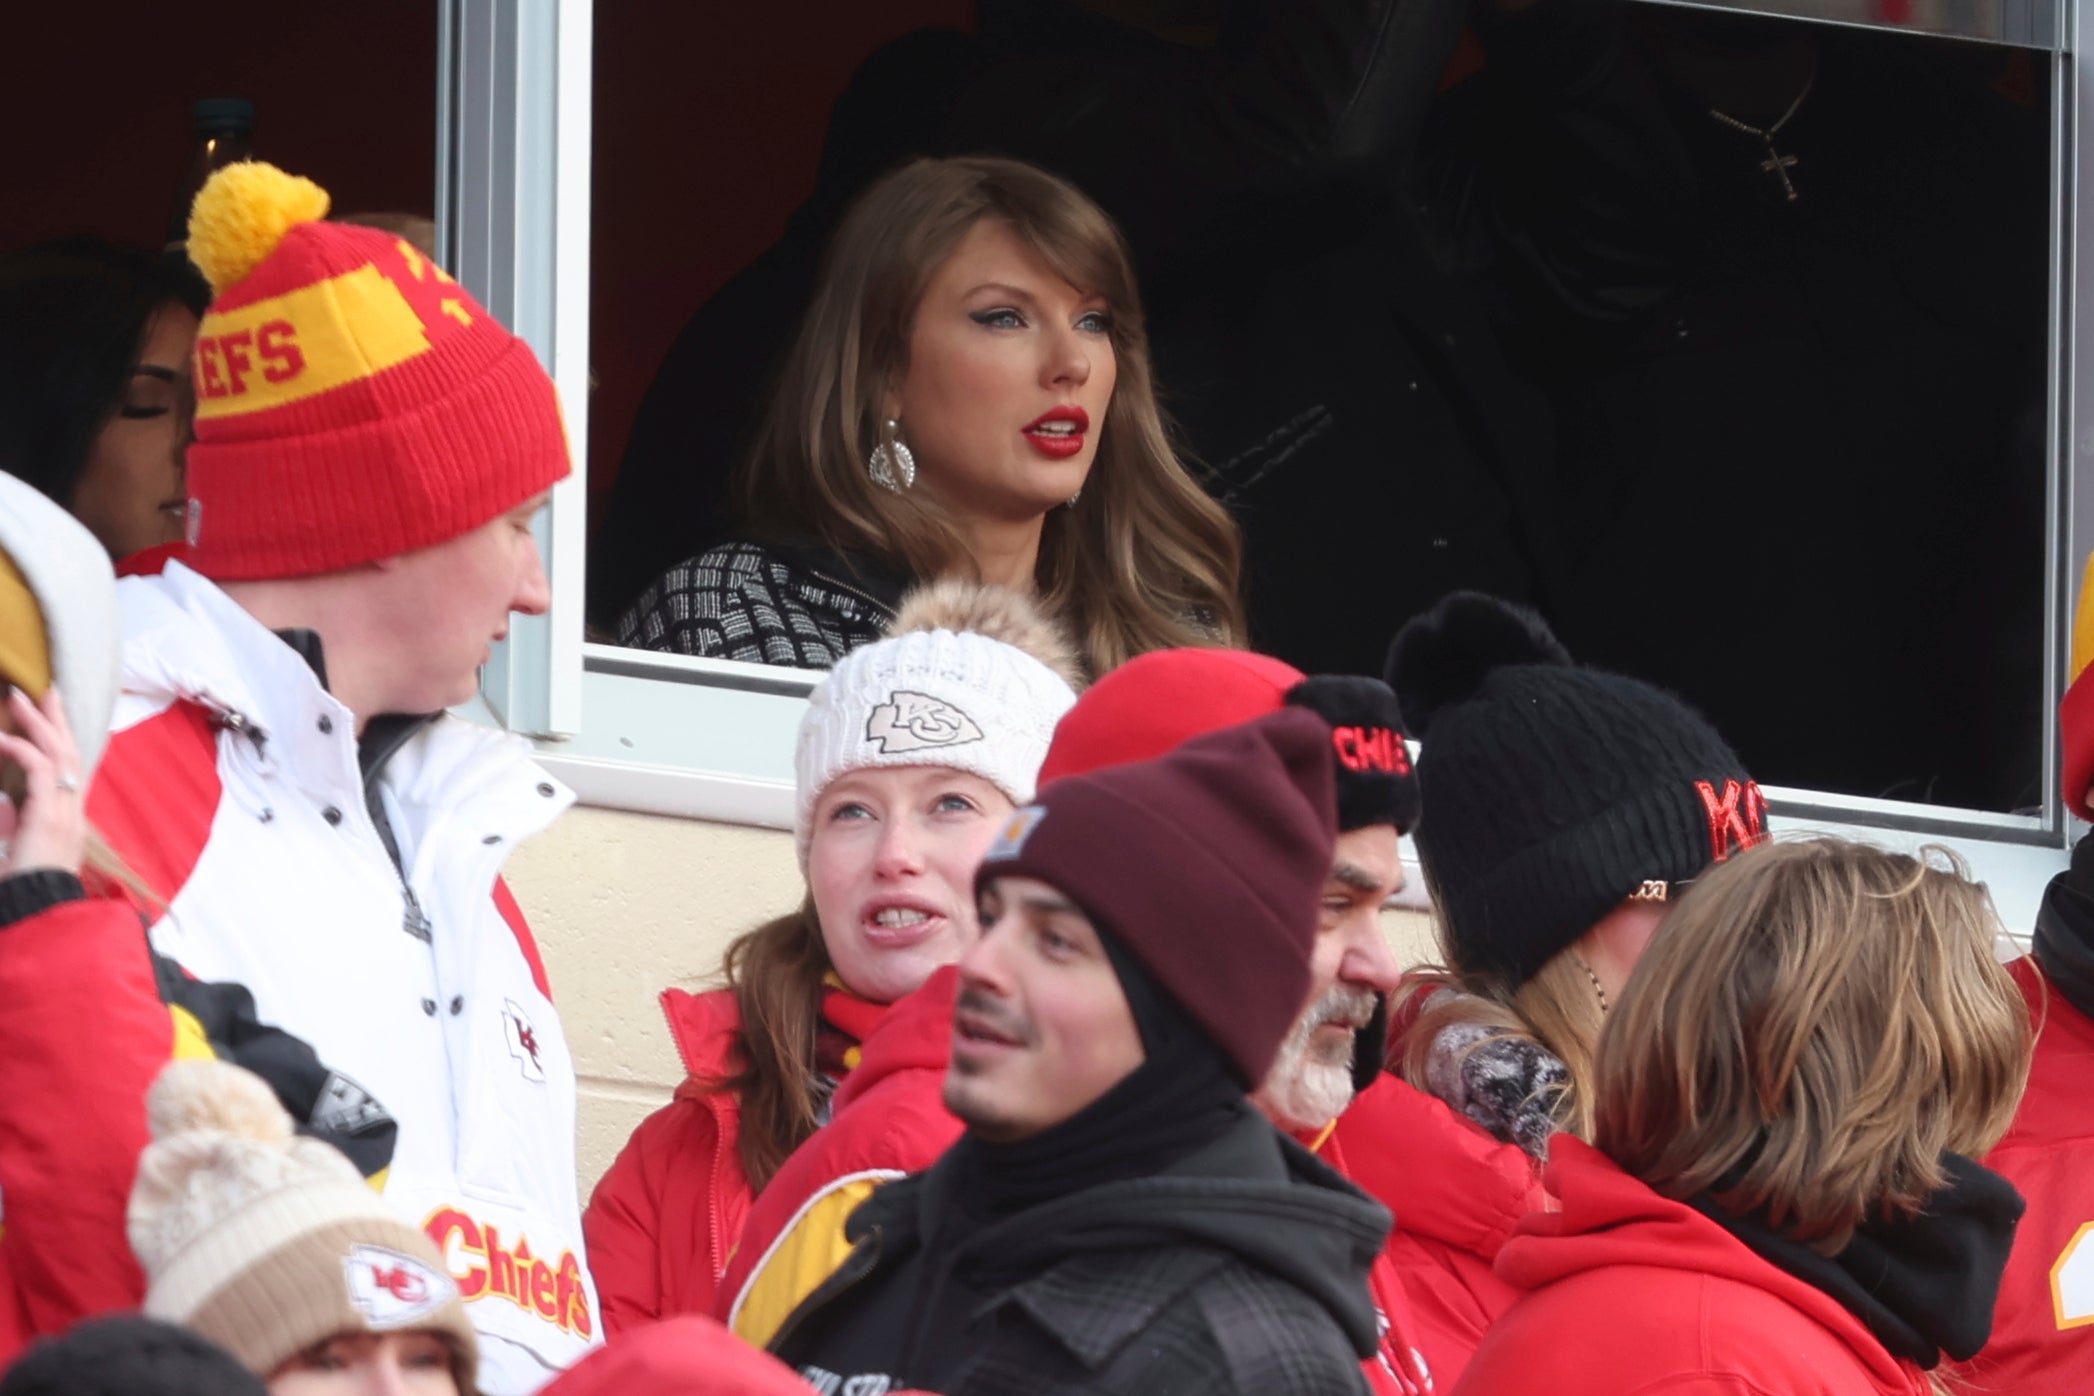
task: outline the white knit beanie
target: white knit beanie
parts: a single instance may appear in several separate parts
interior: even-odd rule
[[[796,844],[803,873],[807,864],[813,809],[824,789],[847,772],[869,768],[929,766],[965,771],[987,780],[1020,806],[1032,801],[1038,771],[1061,716],[1074,704],[1075,659],[1065,637],[1023,597],[1001,588],[943,581],[912,594],[899,611],[889,637],[847,654],[814,691],[799,729],[796,756]]]
[[[184,1060],[165,1067],[147,1097],[154,1140],[142,1154],[127,1213],[130,1243],[149,1279],[143,1309],[148,1316],[182,1324],[222,1346],[265,1379],[298,1354],[341,1333],[431,1330],[450,1340],[460,1392],[476,1390],[477,1339],[435,1243],[387,1205],[334,1145],[295,1135],[291,1119],[264,1081],[245,1070],[217,1060]]]

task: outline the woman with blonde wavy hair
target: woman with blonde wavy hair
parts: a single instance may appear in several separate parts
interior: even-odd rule
[[[1477,593],[1455,593],[1406,625],[1391,646],[1387,677],[1422,748],[1417,768],[1424,810],[1417,847],[1433,897],[1444,966],[1413,979],[1406,1025],[1391,1047],[1403,1075],[1542,1161],[1555,1131],[1590,1137],[1590,1061],[1601,1028],[1676,889],[1764,834],[1764,800],[1737,755],[1704,718],[1671,695],[1633,678],[1576,664],[1535,613]]]
[[[1422,749],[1416,766],[1423,814],[1414,838],[1435,910],[1442,964],[1409,976],[1391,1015],[1389,1066],[1412,1090],[1435,1097],[1502,1143],[1495,1155],[1451,1131],[1426,1130],[1412,1092],[1387,1088],[1358,1103],[1339,1124],[1349,1152],[1400,1153],[1405,1166],[1387,1169],[1375,1192],[1401,1219],[1389,1248],[1421,1328],[1433,1337],[1435,1373],[1448,1382],[1514,1294],[1492,1270],[1500,1243],[1544,1197],[1535,1179],[1559,1131],[1590,1136],[1593,1047],[1675,889],[1761,836],[1765,817],[1758,790],[1736,755],[1704,719],[1671,696],[1631,678],[1576,665],[1538,616],[1485,595],[1457,592],[1405,626],[1392,645],[1386,676]]]
[[[1069,631],[1094,675],[1151,648],[1241,642],[1241,536],[1235,523],[1185,466],[1159,404],[1130,253],[1112,220],[1074,185],[1017,160],[971,157],[915,161],[878,180],[854,205],[832,240],[811,302],[737,482],[744,536],[673,567],[642,594],[616,627],[620,644],[794,667],[826,668],[881,633],[903,588],[953,576],[1030,594]]]
[[[717,988],[699,994],[671,988],[661,998],[687,1077],[672,1102],[643,1121],[595,1190],[583,1223],[608,1334],[673,1314],[710,1313],[753,1201],[792,1152],[827,1122],[832,1093],[859,1064],[862,1046],[894,1005],[962,955],[979,935],[972,876],[985,850],[1016,808],[1029,802],[1056,723],[1074,702],[1075,660],[1067,639],[1021,596],[950,580],[924,589],[904,602],[891,636],[846,655],[815,689],[797,735],[795,835],[806,892],[799,907],[738,937],[726,950]],[[946,1052],[948,1032],[927,1049]]]
[[[2022,1201],[2006,1181],[1973,1161],[2007,1131],[2027,1076],[2031,1030],[2021,997],[1993,950],[1999,927],[1988,896],[1943,849],[1912,857],[1829,838],[1758,847],[1702,878],[1660,929],[1602,1033],[1592,1087],[1593,1143],[1559,1138],[1547,1175],[1561,1211],[1528,1219],[1500,1253],[1499,1272],[1526,1291],[1483,1341],[1457,1396],[1548,1390],[1566,1396],[1637,1391],[1875,1396],[1949,1389],[1934,1373],[1943,1359],[1966,1360],[1984,1344]]]

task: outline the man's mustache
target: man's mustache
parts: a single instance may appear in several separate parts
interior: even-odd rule
[[[975,988],[961,988],[955,1002],[955,1018],[971,1020],[971,1025],[993,1035],[1021,1045],[1034,1045],[1034,1035],[1028,1022],[1014,1012],[1002,1001]]]
[[[1372,1018],[1378,998],[1373,989],[1341,982],[1332,985],[1309,1012],[1305,1021],[1306,1033],[1328,1024],[1341,1023],[1356,1029],[1364,1028]]]

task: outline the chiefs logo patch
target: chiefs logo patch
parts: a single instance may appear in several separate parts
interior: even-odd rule
[[[358,1244],[344,1260],[345,1281],[351,1301],[373,1330],[386,1330],[416,1325],[458,1296],[452,1279],[410,1256],[381,1247]]]
[[[865,735],[885,755],[951,747],[982,740],[985,735],[978,725],[960,709],[941,699],[912,691],[894,690],[887,703],[872,708]]]
[[[512,1000],[504,1000],[504,1032],[509,1052],[518,1064],[525,1079],[541,1084],[546,1080],[540,1056],[540,1045],[535,1030],[519,1006]]]

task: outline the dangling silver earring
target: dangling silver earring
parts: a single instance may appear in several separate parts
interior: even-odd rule
[[[916,476],[916,464],[911,450],[898,437],[899,420],[889,419],[885,424],[884,440],[875,445],[867,460],[868,475],[876,485],[897,493],[912,487]]]
[[[1082,496],[1080,487],[1077,492],[1070,497],[1065,502],[1065,507],[1073,510]]]

